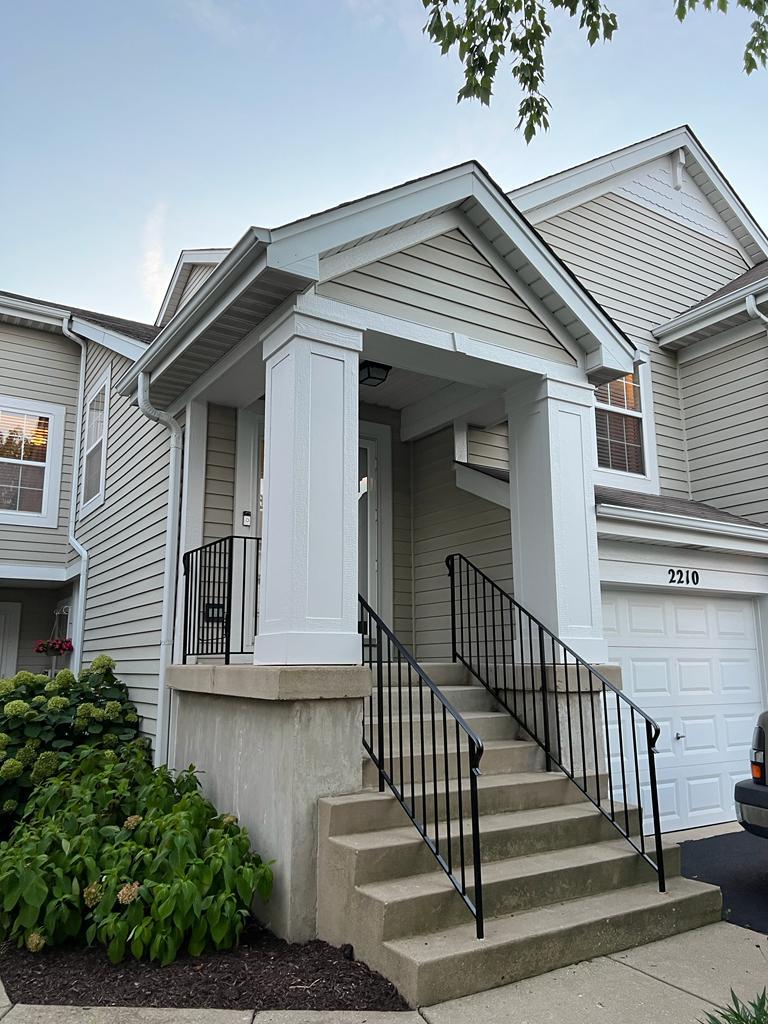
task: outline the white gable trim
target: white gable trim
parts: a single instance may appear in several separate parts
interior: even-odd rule
[[[682,126],[519,188],[509,193],[510,200],[535,224],[597,196],[613,190],[616,178],[682,148],[686,156],[686,169],[694,180],[700,177],[710,187],[701,189],[735,237],[752,264],[768,257],[768,238],[689,127]]]
[[[214,249],[182,250],[180,254],[164,296],[155,322],[156,326],[163,326],[176,314],[178,302],[183,292],[191,268],[197,265],[209,265],[216,266],[221,262],[230,250],[223,249]]]
[[[147,346],[114,331],[93,323],[75,315],[72,319],[72,331],[87,340],[95,342],[133,361],[137,360],[146,350]]]

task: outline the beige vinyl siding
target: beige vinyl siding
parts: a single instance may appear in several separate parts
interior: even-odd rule
[[[445,559],[448,554],[460,552],[485,571],[508,592],[512,592],[512,561],[510,515],[508,510],[460,489],[456,485],[453,464],[453,432],[449,428],[413,443],[413,561],[415,604],[415,644],[417,657],[423,660],[451,658],[450,588]]]
[[[464,235],[456,229],[320,285],[317,290],[319,294],[394,317],[461,334],[505,348],[532,354],[561,363],[575,365],[574,359]]]
[[[617,194],[607,194],[559,215],[539,225],[538,230],[632,340],[649,344],[661,492],[688,497],[688,477],[679,383],[675,356],[660,351],[650,329],[677,315],[742,273],[748,266],[738,250]]]
[[[475,465],[488,467],[505,471],[509,471],[508,428],[508,422],[504,421],[494,426],[485,428],[481,427],[469,426],[467,432],[468,462]]]
[[[205,486],[203,529],[203,540],[208,543],[233,534],[237,421],[237,410],[234,408],[208,404]]]
[[[680,366],[680,370],[689,458],[692,496],[726,511],[751,518],[760,523],[768,523],[768,348],[764,333],[754,338],[731,345]]]
[[[86,367],[86,393],[111,364],[111,380],[105,497],[104,504],[79,521],[78,537],[89,551],[90,559],[87,589],[83,657],[86,664],[101,652],[115,657],[119,676],[126,682],[142,717],[142,729],[147,735],[155,736],[163,588],[164,554],[168,499],[169,436],[166,428],[147,419],[129,399],[118,394],[114,384],[131,364],[129,360],[91,342],[88,347]]]
[[[192,267],[189,276],[176,306],[176,312],[188,302],[209,276],[214,268],[211,264],[200,264]]]
[[[359,420],[390,426],[391,432],[392,508],[392,550],[393,612],[391,626],[400,640],[410,649],[413,641],[412,596],[413,580],[412,569],[411,522],[411,444],[400,440],[400,412],[392,409],[361,403],[359,409]]]
[[[60,486],[58,526],[54,528],[3,525],[0,515],[0,563],[46,565],[60,567],[65,565],[69,556],[68,529],[80,367],[80,349],[76,344],[61,336],[22,327],[0,324],[0,363],[2,370],[0,393],[29,403],[32,410],[36,401],[65,406],[63,461]]]
[[[0,602],[9,602],[21,604],[21,611],[16,669],[39,673],[48,671],[52,665],[52,660],[48,655],[35,653],[33,649],[36,642],[42,639],[48,639],[51,634],[54,623],[54,613],[63,593],[68,591],[43,588],[0,588]],[[67,665],[67,659],[57,659],[57,668]]]

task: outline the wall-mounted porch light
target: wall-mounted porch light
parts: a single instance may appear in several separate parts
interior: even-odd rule
[[[371,387],[375,387],[379,386],[385,382],[392,367],[386,365],[366,360],[360,363],[359,370],[359,383]]]

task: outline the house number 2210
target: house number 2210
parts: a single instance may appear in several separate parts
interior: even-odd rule
[[[667,572],[669,577],[668,583],[672,585],[687,585],[698,586],[700,581],[700,573],[696,570],[673,568],[668,568]]]

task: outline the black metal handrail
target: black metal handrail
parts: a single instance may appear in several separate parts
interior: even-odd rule
[[[241,536],[228,536],[186,552],[183,557],[184,585],[183,642],[182,660],[185,665],[190,657],[223,657],[226,665],[234,655],[251,653],[258,624],[258,594],[261,538]]]
[[[657,873],[660,892],[666,891],[654,747],[661,733],[658,724],[598,671],[549,630],[480,569],[459,553],[445,559],[451,579],[451,614],[453,659],[462,662],[544,750],[547,770],[557,766],[574,783]],[[643,826],[643,788],[650,792],[654,857],[650,854]],[[636,833],[631,821],[631,802],[638,808]],[[641,760],[647,764],[647,778],[642,778]]]
[[[484,743],[369,604],[359,596],[360,628],[363,638],[363,661],[374,673],[372,696],[364,701],[363,745],[378,771],[379,791],[388,785],[476,921],[477,938],[484,936],[478,792],[478,778]],[[466,833],[462,765],[465,756],[469,790],[469,837]],[[450,769],[452,761],[456,768],[455,789],[451,786]],[[471,884],[469,879],[468,853],[471,857]]]

